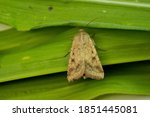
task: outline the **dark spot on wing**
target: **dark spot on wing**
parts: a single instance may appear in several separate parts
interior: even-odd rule
[[[73,71],[74,69],[75,68],[70,68],[69,71],[69,73]]]
[[[97,64],[96,69],[100,69],[99,70],[101,69],[100,66],[98,66]]]
[[[75,62],[75,60],[73,59],[71,59],[71,62]]]
[[[96,59],[96,57],[92,57],[92,61],[95,61]]]
[[[78,63],[76,68],[78,69],[80,67],[80,63],[79,65]]]

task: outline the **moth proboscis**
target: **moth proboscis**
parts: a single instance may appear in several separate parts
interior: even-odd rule
[[[68,67],[67,74],[67,78],[69,82],[80,79],[82,76],[85,80],[85,78],[90,78],[94,79],[99,80],[104,78],[104,72],[100,61],[96,51],[94,41],[90,38],[89,34],[82,29],[79,30],[79,31],[74,37],[70,54],[69,62]]]

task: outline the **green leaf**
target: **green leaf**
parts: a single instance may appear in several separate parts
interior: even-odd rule
[[[70,51],[73,38],[73,36],[77,33],[79,29],[75,28],[67,27],[53,27],[49,28],[45,28],[31,31],[27,32],[19,32],[13,29],[6,31],[0,32],[0,82],[3,82],[12,80],[25,78],[29,77],[60,72],[66,71],[68,62],[68,55]],[[101,61],[103,65],[110,65],[114,64],[132,62],[137,61],[150,60],[150,52],[149,54],[150,47],[150,43],[149,36],[150,38],[150,33],[145,31],[134,31],[122,30],[100,29],[85,29],[93,38],[96,44],[96,47]]]
[[[150,78],[150,61],[144,61],[146,60],[150,60],[150,39],[149,41],[150,33],[147,31],[150,31],[150,1],[146,0],[110,0],[54,0],[42,0],[44,1],[36,0],[10,0],[0,0],[0,22],[11,25],[19,30],[23,30],[37,29],[25,32],[21,32],[11,29],[6,31],[0,32],[0,99],[102,99],[104,95],[113,94],[127,94],[150,95]],[[89,79],[85,80],[82,79],[73,83],[68,84],[66,77],[66,70],[68,62],[68,57],[71,47],[71,45],[74,35],[78,32],[79,28],[68,27],[68,26],[93,27],[93,29],[85,29],[95,41],[97,50],[105,72],[105,76],[104,80],[98,81]],[[129,30],[121,30],[119,29],[131,29]],[[110,29],[102,29],[104,28],[112,28]],[[42,27],[50,27],[48,28],[41,28]],[[137,31],[142,30],[144,31]]]
[[[126,64],[114,65],[104,66],[105,74],[106,74],[104,80],[98,80],[100,81],[88,79],[84,80],[82,79],[76,82],[68,84],[66,77],[66,73],[53,74],[45,76],[41,76],[28,79],[25,79],[14,81],[2,83],[0,85],[0,99],[95,99],[106,94],[125,94],[146,95],[150,95],[150,71],[149,73],[150,65],[150,61],[146,61],[148,62],[127,63]]]
[[[30,30],[30,29],[48,26],[68,25],[75,26],[84,26],[100,28],[110,28],[127,29],[146,30],[150,30],[150,5],[148,0],[142,0],[138,1],[134,0],[122,0],[124,1],[116,0],[82,0],[42,0],[44,1],[36,0],[0,0],[0,22],[11,25],[19,30]]]

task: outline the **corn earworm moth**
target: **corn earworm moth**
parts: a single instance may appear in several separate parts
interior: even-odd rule
[[[99,80],[104,78],[104,72],[100,61],[96,51],[94,42],[90,37],[88,33],[87,33],[82,29],[79,30],[79,31],[74,37],[70,54],[69,62],[68,67],[67,74],[67,78],[69,82],[80,79],[81,77],[86,78],[90,78],[94,79]]]

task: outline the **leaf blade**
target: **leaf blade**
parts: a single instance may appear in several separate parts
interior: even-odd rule
[[[33,31],[25,32],[18,32],[13,29],[6,31],[0,33],[1,40],[0,41],[0,54],[1,52],[0,59],[0,82],[2,82],[30,77],[35,76],[41,75],[61,72],[66,71],[67,67],[68,60],[68,56],[66,56],[69,52],[71,47],[72,39],[75,34],[78,30],[74,28],[66,27],[57,27],[53,28],[49,28],[41,29]],[[131,62],[138,61],[150,60],[150,56],[149,49],[150,51],[149,43],[150,45],[149,36],[150,36],[149,32],[141,31],[131,31],[119,30],[97,29],[86,29],[91,34],[95,34],[94,38],[96,46],[101,49],[97,49],[100,59],[103,65],[109,65],[114,64]]]
[[[8,24],[18,29],[19,30],[28,30],[42,27],[63,25],[80,26],[86,26],[88,23],[88,27],[103,28],[108,28],[127,29],[146,30],[150,30],[150,13],[149,15],[150,10],[150,6],[148,2],[146,1],[138,2],[133,2],[125,1],[121,2],[118,0],[113,1],[95,0],[76,0],[72,1],[72,0],[42,1],[36,1],[32,0],[28,1],[22,0],[24,1],[14,0],[7,0],[3,1],[0,1],[0,15],[1,13],[0,22],[2,22]],[[49,10],[49,7],[51,7],[51,10]]]

